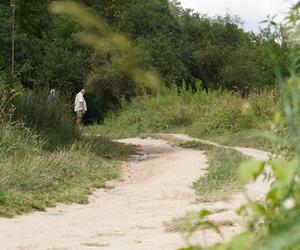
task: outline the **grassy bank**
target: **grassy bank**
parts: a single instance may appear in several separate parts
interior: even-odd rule
[[[54,103],[49,103],[43,92],[34,94],[29,101],[23,92],[18,92],[7,86],[1,84],[0,92],[0,216],[13,216],[35,210],[43,210],[47,207],[53,206],[58,202],[70,202],[87,203],[91,188],[104,188],[107,181],[118,177],[122,159],[126,160],[128,156],[136,152],[136,148],[111,141],[104,137],[82,137],[73,122],[72,114],[68,108],[68,104],[61,99]]]
[[[197,192],[199,201],[204,202],[210,202],[228,198],[230,194],[231,194],[241,188],[237,181],[238,179],[238,171],[240,164],[248,159],[248,158],[241,153],[233,149],[223,148],[211,145],[204,144],[200,142],[193,141],[191,142],[180,143],[179,146],[186,148],[191,148],[200,150],[205,151],[208,159],[208,171],[206,175],[201,177],[194,182],[193,186]]]
[[[240,153],[234,150],[221,148],[217,148],[207,151],[208,162],[209,166],[207,175],[201,177],[194,183],[194,187],[199,195],[201,201],[206,201],[219,200],[223,198],[227,198],[232,193],[242,187],[237,184],[238,176],[238,170],[241,163],[248,159]]]
[[[116,138],[136,136],[142,133],[148,133],[175,132],[186,133],[195,137],[214,140],[226,144],[231,144],[256,147],[264,149],[270,149],[271,145],[270,140],[263,137],[255,131],[261,129],[265,130],[268,128],[267,121],[271,118],[275,108],[277,99],[275,92],[270,90],[251,94],[248,98],[243,98],[226,91],[213,91],[208,93],[202,92],[182,91],[179,95],[177,88],[165,90],[155,97],[140,97],[135,99],[129,104],[124,104],[123,108],[120,112],[111,114],[105,121],[103,125],[98,125],[87,127],[85,132],[106,135],[112,138]]]
[[[104,188],[106,181],[118,177],[121,162],[119,160],[127,158],[135,149],[124,145],[112,142],[104,138],[89,139],[85,138],[72,144],[69,148],[58,150],[51,152],[43,149],[43,141],[37,136],[19,126],[7,123],[0,126],[0,216],[12,216],[16,214],[24,213],[34,210],[42,210],[49,206],[53,206],[58,202],[72,202],[87,203],[91,188]]]

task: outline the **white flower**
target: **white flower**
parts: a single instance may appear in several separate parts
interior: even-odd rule
[[[294,199],[293,198],[289,198],[285,200],[283,204],[284,207],[288,210],[292,209],[294,208],[296,204]]]

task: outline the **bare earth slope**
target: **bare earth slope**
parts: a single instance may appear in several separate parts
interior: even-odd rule
[[[0,249],[42,250],[47,249],[55,250],[70,249],[145,250],[174,250],[183,246],[184,242],[180,234],[166,232],[164,222],[169,221],[174,217],[183,216],[187,210],[199,209],[203,207],[214,208],[221,208],[226,207],[228,210],[218,215],[224,218],[224,216],[237,217],[233,211],[244,201],[242,194],[236,195],[233,199],[234,203],[226,203],[222,202],[213,204],[197,205],[193,203],[196,197],[191,187],[194,180],[205,174],[207,166],[205,154],[200,151],[171,147],[166,141],[150,139],[132,139],[122,140],[126,143],[141,145],[144,155],[138,158],[124,166],[123,179],[111,184],[115,187],[110,190],[95,190],[88,205],[59,205],[55,208],[47,209],[47,212],[35,212],[31,214],[11,219],[0,218]],[[258,183],[249,187],[254,198],[262,193],[262,189],[266,190],[266,184]],[[225,228],[225,236],[229,238],[242,229],[238,223],[230,228]],[[207,232],[207,239],[208,243],[220,240],[218,236],[211,232]],[[182,135],[178,135],[183,140],[190,140]],[[263,152],[257,156],[262,157]]]

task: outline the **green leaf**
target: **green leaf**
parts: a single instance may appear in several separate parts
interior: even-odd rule
[[[239,179],[241,183],[242,184],[246,184],[250,181],[252,180],[256,180],[259,175],[261,174],[264,169],[265,163],[264,161],[254,160],[250,160],[252,161],[247,161],[241,164],[239,171]]]
[[[291,162],[289,162],[285,160],[278,160],[274,161],[271,161],[271,166],[274,174],[277,180],[278,180],[284,184],[287,185],[292,181],[295,171],[297,164],[297,160],[295,160]]]
[[[226,249],[235,250],[248,250],[252,249],[250,241],[250,238],[248,234],[246,233],[242,233],[242,234],[235,236],[233,240],[231,242],[228,248]]]
[[[204,220],[203,225],[208,227],[209,228],[213,230],[217,233],[222,237],[223,237],[223,235],[219,227],[219,226],[214,223],[210,221],[205,221]]]
[[[299,216],[298,218],[294,218],[290,223],[285,226],[283,224],[282,227],[277,231],[273,231],[266,240],[262,249],[263,250],[277,250],[288,249],[299,250],[300,240],[300,225]]]
[[[266,217],[268,214],[266,208],[262,205],[258,203],[251,203],[249,206],[256,215]]]
[[[199,212],[199,214],[198,215],[200,219],[201,217],[201,219],[208,216],[212,214],[209,210],[203,209]]]
[[[287,191],[286,185],[279,181],[276,181],[272,183],[271,189],[268,194],[267,197],[273,204],[276,204],[280,202],[285,198]]]

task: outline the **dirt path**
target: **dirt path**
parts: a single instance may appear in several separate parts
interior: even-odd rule
[[[223,211],[221,212],[217,212],[210,217],[210,219],[216,222],[220,222],[220,228],[224,237],[222,240],[215,232],[209,231],[202,231],[196,234],[192,241],[202,245],[209,245],[224,240],[229,240],[235,235],[243,230],[243,222],[236,212],[241,206],[247,202],[247,199],[254,200],[260,199],[264,197],[268,191],[270,186],[270,182],[266,182],[262,176],[255,183],[251,183],[246,186],[244,192],[236,193],[227,201],[209,202],[195,205],[193,209],[189,209],[189,211],[198,211],[204,208],[213,211]],[[214,142],[194,138],[184,134],[160,134],[159,137],[171,142],[182,141],[197,141],[223,148],[234,149],[253,159],[264,160],[269,160],[269,153],[264,151],[251,148],[241,147],[236,147],[224,146]],[[227,224],[222,225],[223,221]]]
[[[234,149],[249,157],[254,158],[260,160],[268,160],[269,156],[269,153],[264,151],[250,148],[242,147],[238,147],[224,146],[217,143],[205,140],[203,140],[191,137],[191,136],[183,134],[159,134],[157,135],[164,139],[170,141],[174,140],[189,141],[197,141],[202,142],[206,144],[212,145],[225,148]]]
[[[37,212],[12,219],[0,218],[0,249],[39,250],[49,249],[53,250],[72,249],[138,250],[174,250],[183,246],[184,242],[180,234],[166,232],[164,222],[169,221],[174,217],[183,216],[187,210],[201,209],[200,205],[193,204],[196,197],[191,187],[193,181],[203,175],[207,167],[205,153],[198,151],[172,147],[163,140],[143,139],[129,139],[122,142],[141,145],[144,155],[135,159],[124,168],[123,180],[112,184],[115,188],[111,190],[96,190],[90,198],[90,205],[59,205],[55,208],[47,209],[47,212]],[[234,216],[234,210],[241,202],[242,196],[233,197],[234,205],[229,203],[207,204],[201,207],[227,208],[224,213],[219,213],[218,216]],[[225,231],[226,237],[230,237],[242,228],[238,224]],[[212,233],[207,236],[208,242],[214,242],[221,239]],[[251,192],[255,196],[262,192]],[[256,188],[261,191],[260,183]]]

